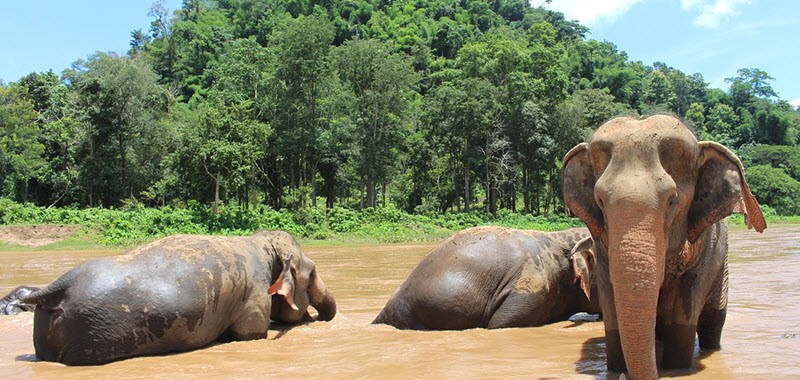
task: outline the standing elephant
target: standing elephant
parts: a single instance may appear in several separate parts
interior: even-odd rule
[[[696,335],[702,349],[718,349],[726,314],[728,281],[727,258],[727,224],[722,219],[734,212],[744,213],[747,225],[761,232],[766,226],[762,213],[746,182],[742,163],[732,152],[718,143],[697,140],[691,131],[677,118],[665,115],[656,115],[645,119],[617,118],[602,125],[587,143],[579,144],[566,154],[562,171],[564,201],[568,211],[584,220],[595,242],[595,275],[605,327],[608,369],[618,372],[628,371],[633,379],[650,379],[658,377],[654,336],[657,329],[663,342],[662,368],[689,368],[692,364]]]
[[[31,306],[21,302],[21,299],[33,292],[38,291],[39,287],[19,286],[0,299],[0,315],[12,315],[34,310]]]
[[[42,360],[60,362],[70,365],[94,365],[130,357],[193,349],[220,340],[249,340],[266,338],[271,319],[291,323],[299,321],[306,314],[309,304],[318,310],[318,319],[328,321],[336,315],[335,300],[317,273],[314,262],[305,256],[294,238],[284,232],[262,231],[248,237],[233,237],[182,235],[168,237],[125,252],[118,256],[88,261],[69,271],[45,288],[24,298],[23,302],[35,304],[33,339],[37,357]]]
[[[445,241],[424,257],[391,298],[373,322],[377,324],[387,324],[403,329],[432,330],[457,330],[473,328],[498,328],[536,326],[567,319],[575,313],[583,311],[594,313],[599,312],[598,304],[589,302],[581,288],[570,260],[571,249],[578,243],[589,238],[588,230],[582,228],[556,232],[525,231],[500,227],[477,227],[461,231]]]

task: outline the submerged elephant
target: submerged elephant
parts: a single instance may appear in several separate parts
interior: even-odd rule
[[[500,227],[476,227],[461,231],[445,241],[424,257],[386,304],[373,323],[390,325],[403,329],[432,330],[457,330],[473,328],[499,328],[536,326],[567,319],[577,312],[599,313],[598,305],[589,301],[576,278],[570,259],[571,250],[579,242],[590,237],[585,228],[556,232],[546,232],[519,230]],[[584,278],[584,286],[590,283]]]
[[[219,340],[249,340],[266,338],[271,319],[289,323],[297,322],[306,315],[308,306],[316,308],[319,320],[331,320],[336,314],[335,300],[317,273],[314,262],[305,256],[294,238],[284,232],[261,231],[249,237],[234,237],[183,235],[171,236],[128,251],[118,256],[88,261],[69,271],[45,288],[24,298],[23,302],[35,304],[33,340],[37,358],[43,360],[60,362],[70,365],[94,365],[130,357],[193,349]]]
[[[33,307],[21,302],[21,299],[29,294],[39,290],[41,288],[26,286],[19,286],[0,299],[0,315],[11,315],[18,314],[22,312],[33,311]]]
[[[602,125],[587,143],[579,144],[566,154],[562,171],[564,201],[568,211],[584,220],[595,242],[595,276],[605,327],[608,369],[618,372],[628,371],[633,379],[650,379],[658,377],[655,344],[656,329],[663,342],[662,368],[689,368],[692,364],[696,335],[702,349],[718,349],[726,314],[728,281],[727,258],[727,222],[722,219],[734,212],[744,213],[747,225],[761,232],[766,226],[762,213],[745,180],[744,169],[739,159],[725,147],[717,143],[697,140],[691,131],[677,118],[665,115],[656,115],[645,119],[617,118]]]

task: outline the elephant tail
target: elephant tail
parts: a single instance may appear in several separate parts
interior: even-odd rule
[[[46,287],[22,297],[21,302],[25,304],[37,305],[46,303],[52,297],[61,294],[75,283],[78,277],[80,267],[76,267],[61,276]]]

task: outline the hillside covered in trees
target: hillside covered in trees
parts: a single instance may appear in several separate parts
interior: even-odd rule
[[[568,149],[588,136],[602,121],[617,115],[671,112],[684,118],[702,138],[718,141],[737,151],[747,165],[749,182],[759,200],[782,214],[800,214],[800,113],[775,95],[769,74],[756,68],[741,68],[727,90],[710,89],[700,73],[687,74],[658,61],[651,66],[631,59],[612,43],[586,39],[588,29],[556,12],[530,6],[527,0],[184,0],[182,8],[172,11],[157,2],[151,7],[151,29],[132,31],[128,54],[96,53],[61,73],[33,73],[0,87],[0,195],[18,202],[30,202],[40,206],[115,207],[133,202],[151,206],[201,204],[216,210],[217,201],[244,208],[265,206],[276,209],[397,207],[410,213],[481,210],[493,214],[501,209],[544,216],[560,210],[560,160]]]

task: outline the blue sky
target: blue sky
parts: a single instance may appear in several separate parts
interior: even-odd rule
[[[735,76],[739,68],[760,68],[776,79],[771,83],[781,98],[800,105],[800,47],[800,0],[553,0],[546,7],[563,12],[568,19],[576,19],[590,28],[589,38],[613,42],[633,60],[639,60],[650,66],[654,61],[661,61],[688,74],[700,73],[711,86],[728,90],[724,78]],[[78,59],[84,59],[95,51],[127,52],[131,32],[136,29],[148,30],[151,19],[147,14],[154,0],[128,0],[122,1],[78,0],[70,1],[41,0],[37,1],[0,1],[0,79],[12,83],[28,73],[50,70],[60,73]],[[165,0],[165,6],[173,10],[180,6],[181,0]],[[533,0],[533,5],[541,5],[543,1]]]
[[[141,29],[147,32],[152,18],[147,15],[155,0],[126,0],[122,1],[104,0],[30,0],[26,1],[10,0],[1,0],[0,5],[0,79],[7,83],[16,81],[21,77],[30,73],[51,70],[59,74],[78,59],[85,59],[95,51],[126,53],[129,48],[130,32],[136,29]],[[181,0],[167,0],[164,4],[169,9],[175,9],[181,6]]]

